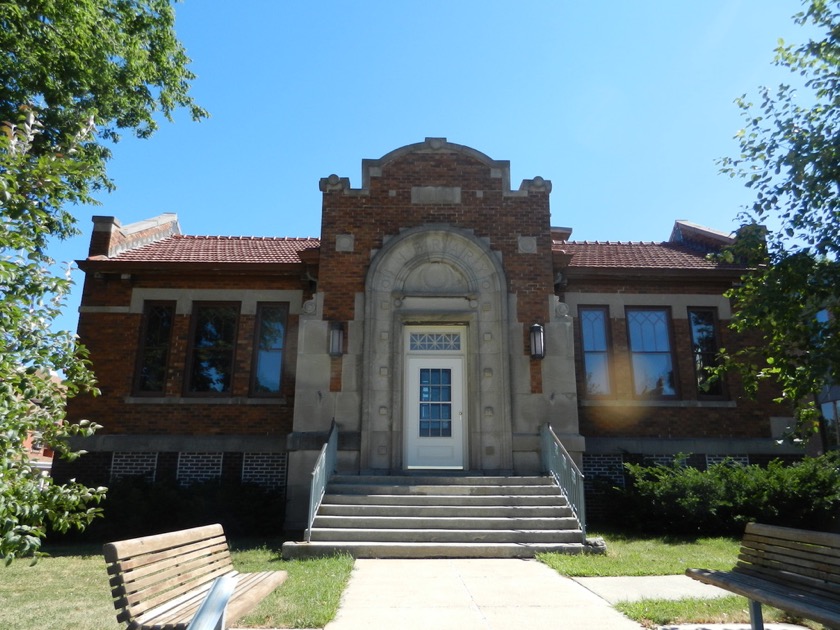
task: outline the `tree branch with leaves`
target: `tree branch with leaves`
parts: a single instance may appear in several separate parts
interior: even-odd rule
[[[774,90],[762,87],[757,105],[744,97],[737,100],[747,125],[736,136],[740,146],[739,156],[722,159],[722,172],[742,179],[756,193],[753,203],[740,216],[742,237],[727,255],[749,263],[752,269],[728,295],[736,305],[731,327],[740,332],[756,335],[757,342],[725,356],[727,367],[740,370],[749,391],[754,392],[762,381],[774,382],[782,391],[779,400],[789,403],[795,411],[799,436],[806,436],[818,430],[820,413],[815,398],[827,385],[840,383],[840,158],[840,0],[809,0],[794,19],[798,24],[814,27],[819,36],[797,46],[779,42],[774,63],[800,76],[805,84],[800,90],[784,83]]]
[[[86,527],[101,511],[96,505],[105,496],[105,488],[90,488],[74,481],[59,485],[30,465],[25,440],[33,435],[63,458],[75,459],[83,453],[70,448],[69,437],[92,435],[99,425],[86,420],[70,421],[65,417],[66,400],[80,393],[97,393],[87,352],[74,334],[51,329],[71,285],[69,274],[57,274],[48,252],[49,242],[79,233],[70,207],[95,203],[94,192],[113,188],[105,170],[111,146],[125,129],[144,139],[157,129],[156,115],[171,120],[174,110],[185,107],[197,121],[207,115],[187,93],[194,76],[188,67],[189,60],[174,32],[174,10],[169,0],[19,0],[0,4],[0,286],[0,552],[7,562],[18,556],[36,556],[49,527],[59,531]]]

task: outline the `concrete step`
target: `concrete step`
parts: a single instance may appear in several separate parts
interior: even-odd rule
[[[283,543],[283,558],[300,558],[348,552],[358,558],[431,558],[532,557],[540,551],[578,553],[584,550],[586,541],[564,495],[549,477],[514,477],[418,474],[394,476],[334,476],[329,483],[314,522],[309,543]]]
[[[441,485],[427,484],[409,485],[405,484],[345,483],[338,484],[330,482],[326,489],[327,493],[355,494],[372,495],[377,494],[400,495],[410,494],[425,495],[445,495],[468,496],[507,495],[511,496],[532,495],[550,495],[563,496],[559,488],[550,486],[529,484],[520,486],[510,485],[501,486],[497,485]]]
[[[471,518],[453,517],[431,518],[424,516],[414,517],[378,516],[371,517],[363,516],[359,517],[325,516],[319,512],[314,521],[314,528],[347,529],[394,529],[398,530],[427,529],[492,530],[552,530],[577,530],[578,526],[577,520],[573,517],[561,518],[501,518],[497,517]]]
[[[490,486],[517,485],[552,485],[551,477],[541,476],[494,476],[472,475],[439,475],[419,474],[417,475],[334,475],[330,480],[330,484],[339,484],[348,483],[352,484],[361,483],[381,485],[434,485],[443,486],[447,485]]]
[[[389,516],[412,517],[466,517],[487,518],[494,517],[523,518],[535,517],[544,518],[561,518],[571,516],[572,512],[568,506],[471,506],[399,505],[353,504],[322,504],[317,515],[330,516]]]
[[[487,495],[424,494],[325,494],[321,503],[334,505],[368,503],[380,505],[427,505],[450,506],[514,506],[567,505],[566,499],[562,494],[506,495],[491,494]]]
[[[532,544],[510,543],[419,543],[405,542],[383,543],[348,542],[290,542],[283,544],[282,554],[283,560],[301,559],[328,556],[340,553],[348,554],[357,558],[532,558],[538,553],[550,552],[572,554],[582,553],[588,549],[583,543],[544,543]]]
[[[495,544],[508,543],[524,544],[537,543],[583,543],[583,536],[580,530],[512,530],[468,529],[337,529],[320,527],[313,530],[311,540],[321,542],[367,542],[371,544],[404,542],[409,543],[491,543]]]

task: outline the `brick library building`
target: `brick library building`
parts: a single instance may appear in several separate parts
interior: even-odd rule
[[[53,475],[103,485],[131,475],[186,485],[219,477],[279,489],[285,496],[285,522],[276,526],[289,531],[306,529],[313,469],[333,425],[337,428],[336,470],[342,475],[399,476],[415,475],[530,476],[546,474],[542,437],[547,427],[586,479],[622,484],[624,461],[670,462],[679,453],[701,468],[727,458],[748,464],[801,455],[803,451],[780,440],[791,422],[790,411],[773,403],[770,396],[748,399],[734,376],[710,381],[718,348],[738,346],[728,326],[732,306],[724,294],[746,270],[708,256],[733,242],[731,236],[689,221],[675,221],[666,242],[573,241],[571,228],[551,226],[549,199],[552,183],[538,176],[511,186],[509,163],[439,137],[363,160],[360,186],[336,174],[319,180],[323,196],[320,238],[183,235],[176,214],[165,214],[125,226],[116,217],[96,216],[88,254],[79,264],[85,275],[78,332],[89,351],[102,395],[71,399],[68,417],[98,422],[103,428],[79,445],[89,452],[74,463],[54,462]]]

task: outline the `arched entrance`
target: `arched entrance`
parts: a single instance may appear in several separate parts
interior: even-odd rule
[[[361,470],[398,471],[408,469],[440,468],[498,472],[512,470],[509,370],[509,325],[506,278],[497,254],[471,232],[446,225],[428,225],[406,230],[388,240],[375,255],[366,276],[365,305],[365,327],[362,375]]]

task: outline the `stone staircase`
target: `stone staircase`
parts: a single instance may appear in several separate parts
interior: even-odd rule
[[[314,522],[310,542],[288,542],[283,545],[283,559],[312,557],[344,552],[359,558],[509,558],[532,557],[538,552],[580,553],[586,549],[585,537],[562,492],[549,477],[449,476],[356,476],[340,475],[331,478]]]

